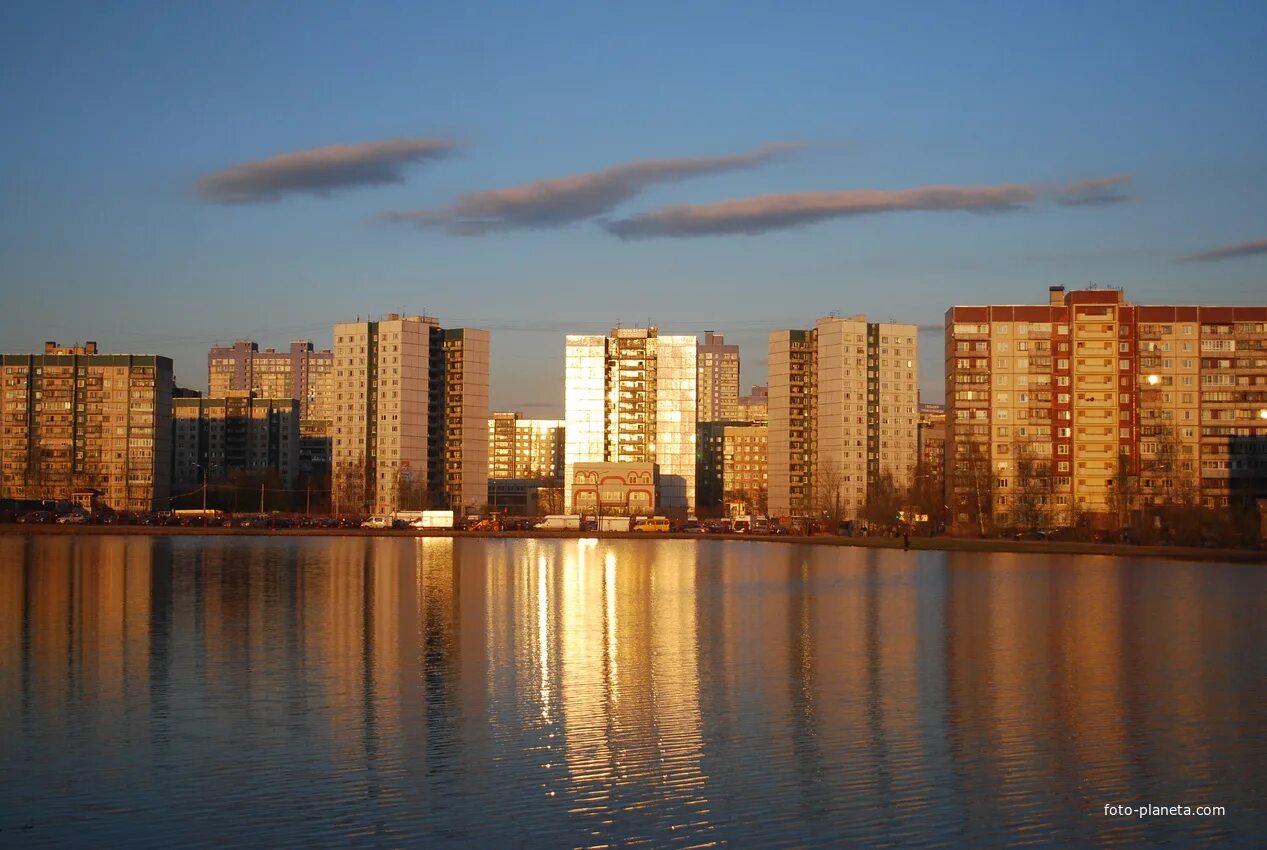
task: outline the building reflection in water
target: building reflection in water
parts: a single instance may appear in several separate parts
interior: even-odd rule
[[[1195,565],[686,541],[458,540],[447,538],[185,538],[39,536],[0,538],[0,722],[19,733],[0,742],[0,757],[43,760],[24,791],[0,779],[0,802],[14,794],[67,829],[109,830],[103,811],[143,794],[149,805],[187,813],[207,800],[248,800],[275,825],[301,818],[324,835],[398,840],[438,834],[456,843],[494,841],[532,832],[575,844],[680,843],[907,843],[921,836],[954,834],[985,845],[1024,833],[1046,843],[1125,844],[1174,836],[1175,824],[1109,821],[1097,813],[1105,802],[1205,802],[1231,806],[1267,781],[1264,582],[1261,572]],[[1206,819],[1181,826],[1195,842],[1226,839],[1229,824]],[[305,788],[302,806],[278,789]]]

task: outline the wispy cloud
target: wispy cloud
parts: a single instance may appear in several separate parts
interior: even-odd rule
[[[784,142],[765,145],[751,152],[720,156],[639,160],[573,176],[543,180],[519,186],[464,194],[447,208],[383,212],[379,219],[396,222],[409,222],[428,227],[439,227],[458,235],[481,235],[491,231],[515,228],[544,229],[564,226],[604,214],[656,184],[677,181],[708,174],[754,168],[802,147],[799,143]]]
[[[931,186],[891,191],[871,189],[775,194],[709,204],[669,206],[606,224],[607,230],[623,239],[741,234],[753,235],[776,230],[789,229],[828,219],[902,211],[966,211],[994,213],[1018,210],[1038,197],[1038,190],[1028,185],[1011,184],[995,186]]]
[[[1267,253],[1267,239],[1259,240],[1220,247],[1189,255],[1178,258],[1179,262],[1189,262],[1208,261],[1257,255]]]
[[[1115,204],[1127,201],[1130,197],[1122,190],[1132,182],[1132,175],[1120,175],[1109,177],[1085,180],[1071,183],[1057,190],[1054,197],[1057,203],[1067,206],[1094,206]]]
[[[399,183],[403,181],[402,170],[409,163],[426,159],[439,159],[450,155],[460,146],[455,140],[444,138],[410,138],[344,145],[335,145],[278,155],[265,159],[242,163],[204,176],[197,181],[196,188],[202,198],[212,203],[231,204],[277,201],[287,193],[330,194],[337,190],[360,186]]]
[[[1055,186],[1040,184],[1011,184],[968,186],[937,185],[898,190],[865,189],[774,194],[707,204],[668,206],[604,224],[609,232],[626,240],[660,237],[685,237],[742,234],[751,235],[794,228],[830,219],[898,212],[946,212],[1003,213],[1021,210],[1038,200],[1049,199],[1065,205],[1104,205],[1126,199],[1120,188],[1130,181],[1130,176],[1091,179]]]

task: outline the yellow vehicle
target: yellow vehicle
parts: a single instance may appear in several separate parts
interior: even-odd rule
[[[640,532],[670,532],[670,521],[665,517],[652,517],[640,520],[633,526],[633,531]]]

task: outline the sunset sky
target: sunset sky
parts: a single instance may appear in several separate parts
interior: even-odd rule
[[[437,315],[445,326],[480,326],[493,331],[492,406],[539,416],[562,414],[563,334],[652,322],[668,333],[720,332],[743,346],[743,384],[764,382],[767,331],[809,325],[830,311],[926,324],[920,370],[925,400],[942,400],[942,315],[951,304],[1045,301],[1047,286],[1119,285],[1137,303],[1264,303],[1267,281],[1267,3],[871,4],[820,3],[436,4],[10,2],[0,10],[0,348],[11,353],[94,338],[104,350],[171,355],[179,383],[206,391],[206,347],[245,336],[275,348],[301,337],[328,348],[332,322],[396,311]]]

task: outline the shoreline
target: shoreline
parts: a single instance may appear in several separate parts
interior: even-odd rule
[[[873,537],[809,536],[732,534],[718,535],[675,533],[548,531],[496,531],[333,529],[316,528],[266,529],[215,527],[67,525],[6,523],[0,526],[0,536],[75,536],[152,536],[351,537],[387,537],[396,538],[441,537],[485,539],[573,539],[704,540],[726,542],[757,542],[887,549],[902,549],[901,538]],[[910,538],[910,551],[995,552],[1022,554],[1091,555],[1248,564],[1267,564],[1267,549],[1221,549],[1156,545],[1109,544],[1069,541],[1037,541],[939,536]]]

